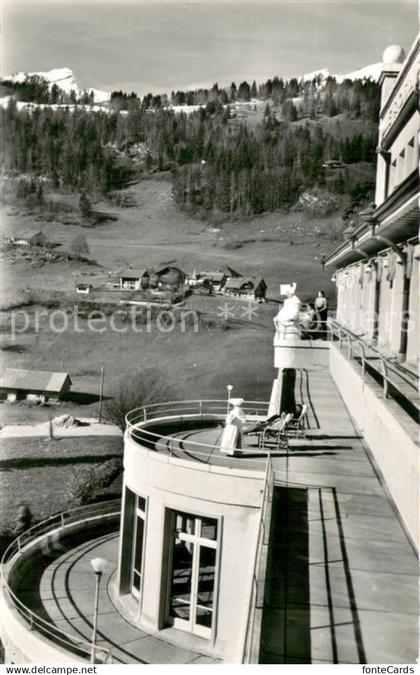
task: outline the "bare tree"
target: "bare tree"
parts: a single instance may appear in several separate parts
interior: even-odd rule
[[[92,208],[91,203],[89,199],[84,192],[82,192],[79,201],[79,206],[80,212],[83,218],[87,220],[91,219],[92,212]]]
[[[86,469],[77,469],[73,470],[72,475],[67,484],[67,493],[71,504],[76,503],[79,505],[84,505],[96,501],[103,491],[110,486],[122,471],[123,467],[122,461],[122,457],[116,457],[112,459],[104,462],[97,466]]]
[[[155,403],[160,403],[172,398],[171,389],[166,378],[161,371],[153,367],[149,367],[130,376],[122,378],[117,387],[113,398],[104,402],[103,411],[103,417],[108,421],[118,426],[121,430],[125,431],[126,423],[125,418],[128,412],[136,408]]]
[[[71,245],[71,251],[74,256],[78,258],[84,257],[88,254],[90,250],[88,244],[83,234],[79,234],[72,240]]]

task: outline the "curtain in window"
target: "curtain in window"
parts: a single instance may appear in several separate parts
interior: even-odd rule
[[[390,251],[387,256],[388,266],[386,279],[391,283],[392,283],[395,277],[396,269],[396,254],[392,251]]]

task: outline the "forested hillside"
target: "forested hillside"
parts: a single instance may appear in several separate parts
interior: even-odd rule
[[[84,91],[80,96],[75,88],[67,92],[54,83],[50,83],[46,78],[39,75],[34,74],[28,76],[21,81],[14,81],[11,79],[5,79],[0,82],[0,97],[9,96],[14,96],[16,100],[31,103],[58,105],[72,105],[76,104],[87,105],[93,105],[95,101],[95,97],[93,91]]]
[[[346,80],[339,85],[332,77],[321,84],[317,79],[310,82],[274,78],[260,85],[243,83],[223,89],[215,85],[210,89],[171,93],[171,97],[146,95],[141,101],[135,94],[113,93],[109,107],[100,112],[74,107],[17,109],[13,98],[2,114],[4,169],[10,173],[49,177],[55,186],[101,194],[123,187],[131,179],[157,171],[171,170],[174,198],[180,207],[204,216],[212,212],[255,214],[291,206],[305,189],[316,185],[361,201],[369,197],[370,180],[359,181],[354,167],[362,162],[374,168],[379,98],[378,86],[374,82]],[[19,97],[36,103],[67,102],[66,95],[33,78],[19,85]],[[322,165],[328,160],[336,160],[336,169],[330,172]],[[200,105],[199,109],[179,110],[173,105]]]

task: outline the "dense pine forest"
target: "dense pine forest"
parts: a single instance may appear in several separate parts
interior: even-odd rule
[[[70,95],[34,76],[23,83],[2,82],[3,91],[13,95],[8,107],[1,112],[4,169],[14,175],[41,176],[49,178],[54,186],[101,195],[123,187],[131,180],[159,171],[171,171],[174,198],[180,207],[202,216],[215,212],[252,215],[291,206],[305,189],[318,185],[338,194],[349,194],[353,200],[368,198],[369,185],[354,178],[352,167],[362,162],[374,167],[380,89],[373,81],[345,81],[339,84],[332,77],[322,83],[319,79],[308,82],[275,78],[259,85],[243,82],[237,86],[174,92],[169,96],[146,95],[141,99],[134,93],[113,92],[108,108],[99,112],[88,109],[93,100],[92,94]],[[16,99],[48,105],[18,110]],[[329,160],[335,160],[340,167],[331,173],[322,166]],[[187,110],[176,108],[184,105],[201,107]],[[52,109],[48,104],[59,104]]]

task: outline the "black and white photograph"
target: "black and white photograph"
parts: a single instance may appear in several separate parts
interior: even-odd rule
[[[413,0],[1,0],[0,130],[1,134],[0,449],[0,673],[99,675],[109,669],[155,665],[170,672],[187,665],[201,673],[205,666],[273,666],[296,672],[333,665],[363,675],[417,672],[419,651],[420,197],[420,61],[419,4]]]

